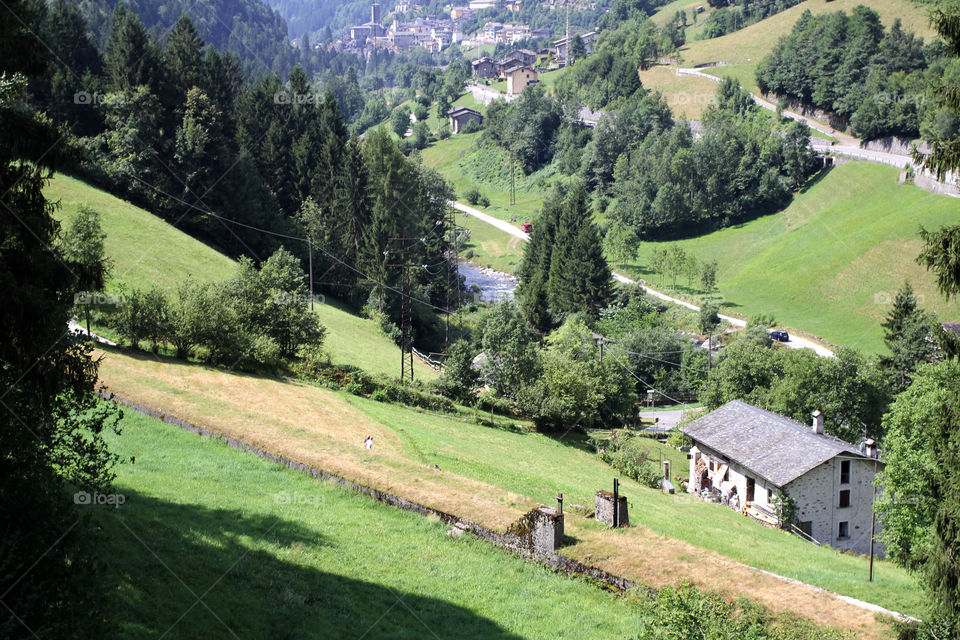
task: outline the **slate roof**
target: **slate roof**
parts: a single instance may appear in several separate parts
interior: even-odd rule
[[[681,431],[695,442],[714,450],[777,486],[782,487],[823,463],[840,454],[866,458],[856,447],[833,436],[814,433],[811,426],[769,411],[758,408],[738,400],[734,400],[683,427]]]
[[[946,331],[951,332],[960,336],[960,322],[942,322],[942,328]]]
[[[474,109],[467,107],[463,106],[459,106],[448,110],[447,115],[455,117],[462,114],[470,114],[482,117],[482,114],[478,111]]]

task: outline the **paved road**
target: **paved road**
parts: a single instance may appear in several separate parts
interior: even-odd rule
[[[68,320],[68,330],[73,333],[78,333],[82,335],[87,335],[87,331],[85,327],[81,326],[75,319]],[[96,342],[110,346],[117,346],[116,343],[94,333],[90,334]]]
[[[502,99],[509,102],[517,97],[516,95],[509,95],[483,85],[473,84],[469,84],[466,88],[472,95],[474,99],[481,104],[488,105],[495,100]]]
[[[655,426],[648,427],[643,431],[654,432],[665,432],[669,431],[678,425],[682,417],[683,409],[678,410],[660,411],[648,411],[640,412],[639,416],[643,419],[650,420],[659,419]]]
[[[529,242],[529,235],[510,223],[485,213],[473,207],[454,201],[449,201],[450,205],[458,210],[475,217],[513,236]],[[657,291],[626,276],[612,271],[612,277],[618,281],[629,284],[638,284],[649,294],[660,299],[680,305],[695,311],[700,311],[698,306]],[[833,351],[810,340],[791,335],[789,342],[783,343],[786,347],[795,349],[806,348],[812,349],[819,355],[825,357],[834,357]],[[746,321],[730,316],[720,314],[720,318],[737,327],[746,327]]]
[[[794,120],[804,122],[812,129],[835,138],[839,142],[832,145],[829,141],[813,139],[812,146],[817,150],[871,162],[884,164],[902,169],[915,164],[912,156],[901,154],[863,149],[861,140],[810,118],[784,109],[783,115]],[[677,69],[677,75],[695,76],[719,83],[723,79],[696,69]],[[757,104],[772,111],[777,111],[778,105],[753,94],[751,95]],[[930,171],[920,171],[921,174],[938,182]],[[948,191],[945,193],[958,198],[958,194]]]

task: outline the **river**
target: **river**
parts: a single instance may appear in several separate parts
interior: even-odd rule
[[[488,302],[497,302],[503,299],[511,299],[517,284],[517,279],[513,276],[468,262],[460,262],[459,267],[459,272],[465,279],[465,285],[469,291],[474,284],[480,289],[480,293],[476,294],[479,301]]]

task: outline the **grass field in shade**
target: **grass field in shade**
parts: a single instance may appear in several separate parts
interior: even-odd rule
[[[457,538],[446,536],[447,525],[381,504],[127,410],[121,436],[110,438],[113,450],[136,463],[121,465],[115,491],[126,500],[121,507],[83,506],[101,529],[100,557],[106,567],[111,620],[118,626],[114,638],[170,638],[382,638],[407,639],[460,637],[502,639],[627,637],[639,625],[655,623],[657,614],[581,580],[562,577],[467,535]]]
[[[919,226],[933,229],[960,222],[960,200],[933,194],[913,186],[897,184],[898,170],[874,163],[852,162],[831,170],[799,194],[785,211],[709,234],[675,243],[702,261],[719,261],[718,287],[727,310],[750,316],[761,312],[774,314],[778,322],[816,335],[833,343],[874,352],[883,352],[881,321],[888,313],[893,295],[906,279],[912,283],[923,307],[939,314],[944,322],[960,319],[960,304],[947,302],[937,292],[933,275],[914,261],[921,248]],[[659,282],[649,271],[651,253],[669,243],[642,242],[636,267],[627,270],[636,276]],[[681,287],[681,293],[694,293]]]

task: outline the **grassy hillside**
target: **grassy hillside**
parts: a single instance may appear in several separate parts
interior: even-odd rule
[[[937,293],[933,277],[914,261],[921,245],[918,235],[920,225],[930,229],[960,222],[960,201],[932,194],[911,185],[897,185],[897,169],[875,164],[854,162],[836,167],[798,196],[783,212],[677,244],[702,260],[719,260],[718,284],[728,310],[749,315],[761,312],[773,313],[779,322],[816,334],[836,344],[874,351],[884,350],[879,322],[889,311],[891,297],[906,279],[912,282],[925,308],[938,312],[944,321],[960,318],[960,306],[946,303]],[[660,243],[642,243],[638,266],[629,271],[652,282],[660,282],[647,268],[653,251],[664,246]]]
[[[716,67],[704,70],[721,78],[728,74],[737,77],[744,85],[756,90],[754,74],[758,63],[773,50],[780,38],[788,34],[804,11],[808,10],[815,14],[830,13],[841,11],[849,12],[858,5],[865,4],[878,13],[887,28],[897,17],[902,20],[905,29],[912,31],[928,40],[936,35],[929,24],[926,8],[918,6],[910,0],[834,0],[827,2],[820,0],[808,0],[746,28],[718,38],[703,40],[691,40],[681,49],[682,67],[689,67],[712,62],[722,62],[737,68]],[[640,73],[644,86],[662,91],[672,108],[675,104],[680,107],[673,112],[678,115],[685,112],[688,118],[698,118],[703,108],[698,108],[696,99],[705,89],[704,80],[696,78],[677,78],[673,72],[675,68],[662,66]],[[699,3],[678,0],[657,13],[665,23],[678,9]],[[685,109],[686,104],[692,105]]]
[[[569,509],[575,504],[592,506],[595,490],[609,486],[614,473],[571,434],[558,438],[527,431],[484,427],[467,420],[431,414],[301,384],[237,375],[207,367],[107,352],[100,372],[107,387],[123,396],[275,452],[502,530],[535,502],[552,504],[557,491],[563,492]],[[786,533],[766,529],[721,506],[708,504],[687,495],[668,496],[624,479],[621,491],[630,498],[630,521],[638,526],[614,533],[570,513],[566,532],[575,539],[562,552],[657,587],[688,582],[734,597],[744,595],[779,611],[794,610],[824,623],[872,630],[864,637],[878,637],[872,615],[824,596],[761,574],[748,567],[758,567],[888,607],[922,616],[921,595],[908,575],[887,562],[879,562],[875,583],[865,583],[866,559],[811,546]],[[683,461],[664,449],[662,456],[674,458],[674,474],[684,474]],[[376,441],[372,455],[360,444],[368,433]]]
[[[151,213],[76,179],[61,174],[55,176],[43,193],[50,200],[60,202],[60,208],[54,215],[66,226],[75,215],[79,206],[84,203],[100,213],[102,226],[107,233],[106,250],[114,265],[111,275],[111,286],[123,284],[130,288],[149,288],[156,285],[171,292],[180,281],[189,276],[206,283],[228,278],[233,275],[235,264],[231,259],[183,232]]]
[[[103,533],[98,547],[107,571],[111,618],[118,626],[116,638],[156,638],[167,634],[178,638],[357,637],[411,639],[431,637],[520,638],[626,638],[638,625],[654,623],[656,614],[583,581],[565,578],[516,558],[470,536],[451,538],[442,523],[386,506],[132,412],[126,412],[123,435],[111,438],[111,447],[127,459],[134,455],[137,463],[120,466],[115,490],[126,498],[122,507],[86,507]]]
[[[547,184],[553,176],[549,174],[550,167],[526,176],[517,168],[516,193],[516,205],[510,205],[510,157],[508,152],[491,146],[479,147],[481,132],[471,134],[458,134],[445,141],[439,141],[421,152],[424,163],[436,169],[454,186],[458,199],[463,200],[463,195],[468,189],[477,188],[490,199],[490,206],[482,209],[491,215],[507,220],[513,215],[528,219],[539,209],[548,190]]]
[[[68,176],[57,175],[43,192],[50,199],[61,203],[55,216],[66,225],[75,214],[79,205],[85,203],[100,213],[102,226],[106,232],[106,252],[114,264],[109,289],[123,284],[129,288],[146,289],[157,286],[172,294],[178,283],[189,275],[199,281],[212,282],[233,277],[236,265],[233,260],[175,228],[160,218],[125,201]],[[325,346],[334,363],[358,366],[371,372],[391,376],[399,376],[400,353],[397,346],[371,321],[358,316],[331,298],[327,304],[316,305],[316,312],[321,322],[328,330]],[[436,377],[436,371],[415,360],[415,374],[424,380]]]

